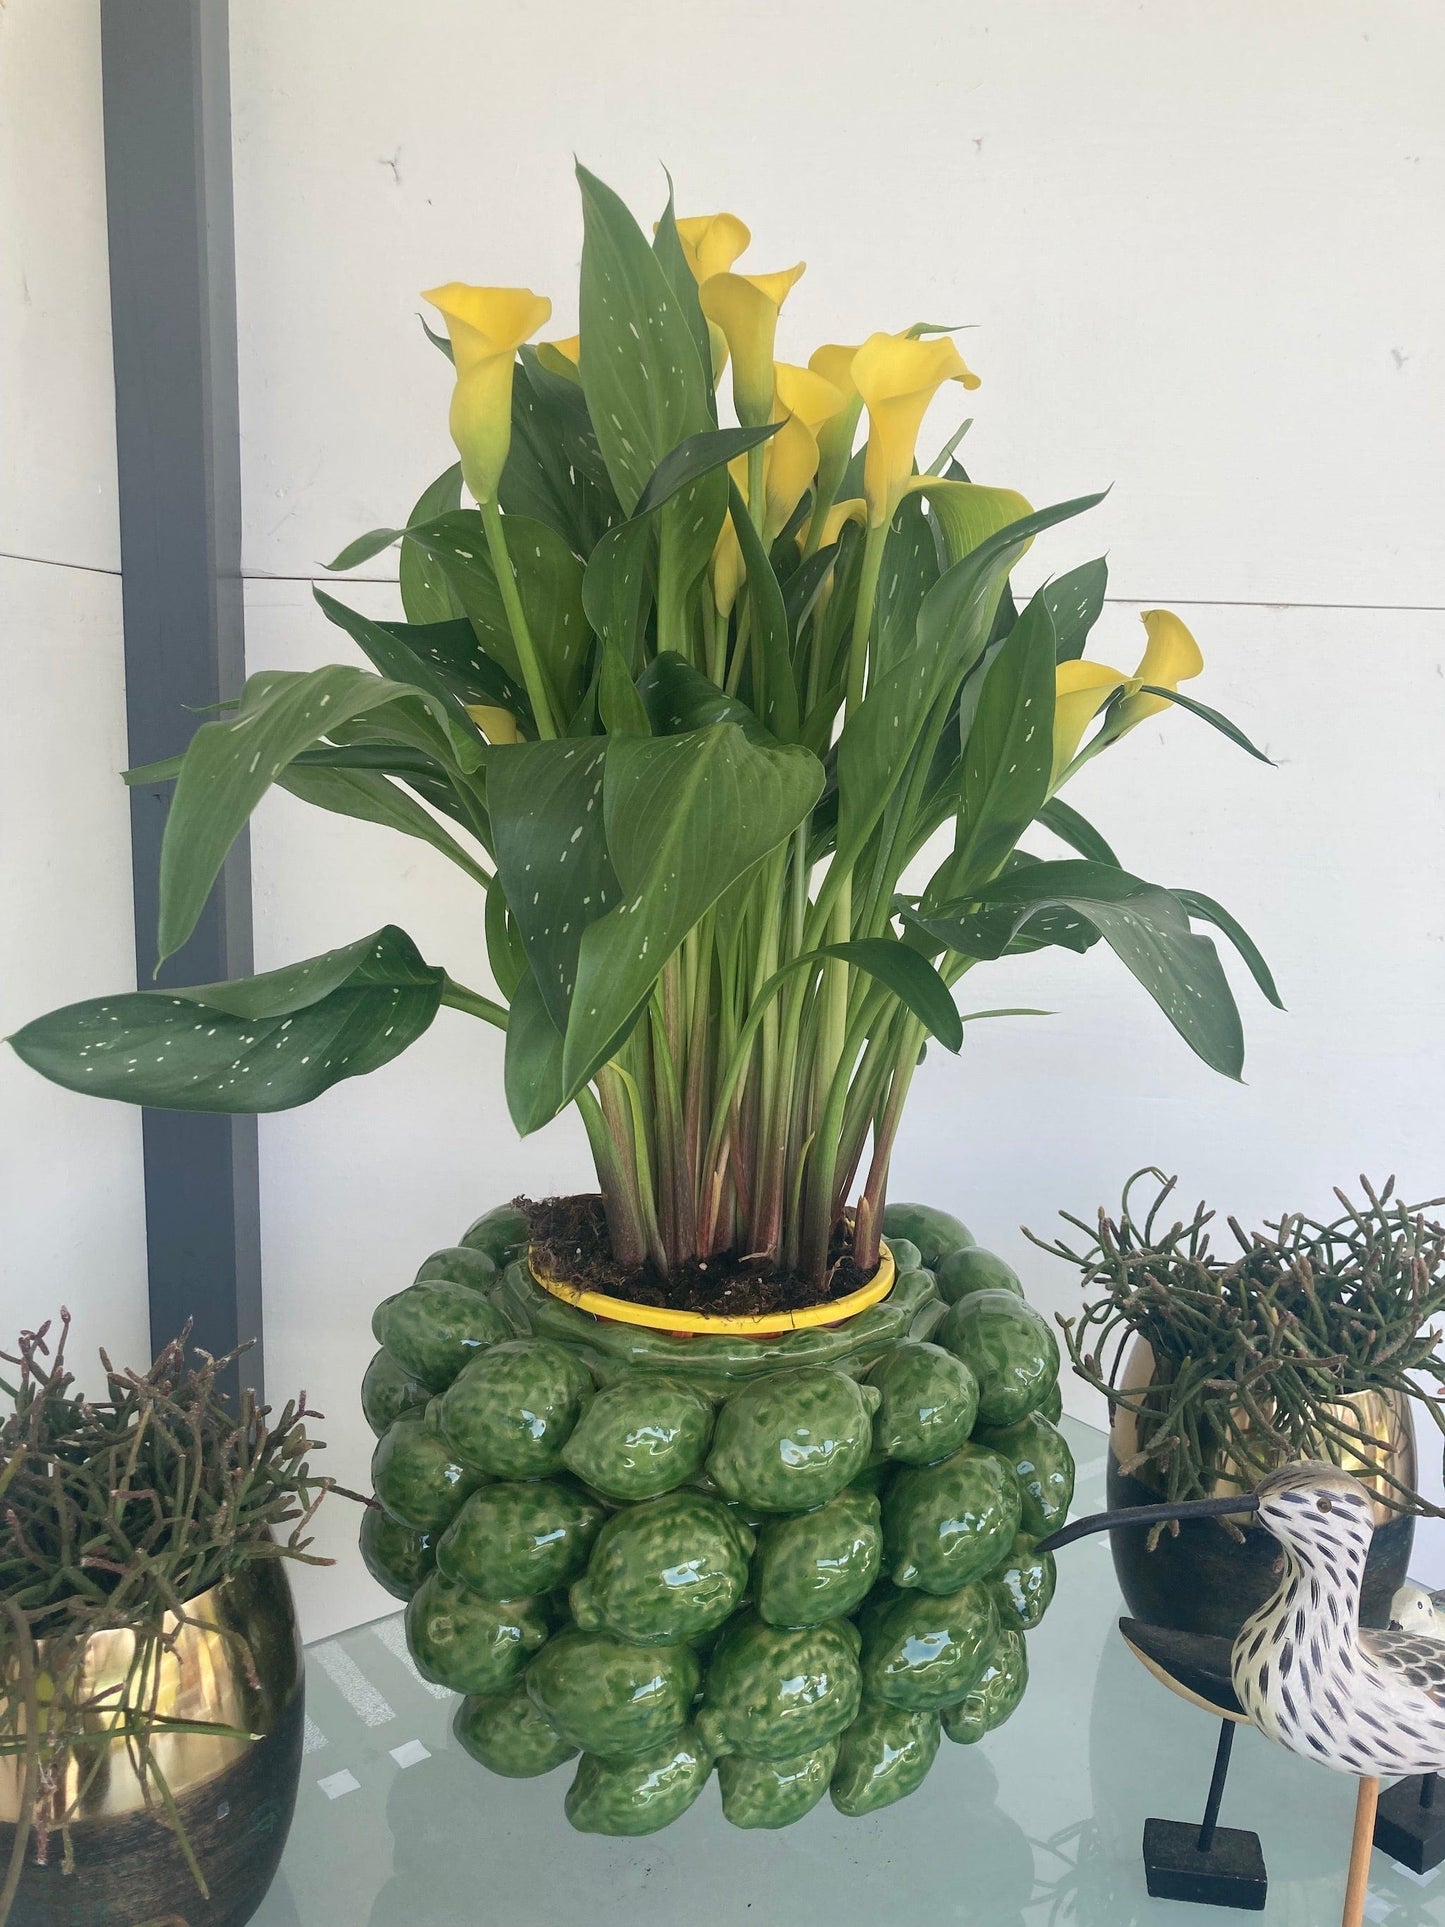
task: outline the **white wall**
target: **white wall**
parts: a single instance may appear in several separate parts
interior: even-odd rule
[[[338,641],[307,603],[317,565],[360,529],[395,519],[446,461],[447,369],[419,336],[417,290],[447,278],[529,284],[554,296],[557,334],[573,327],[580,223],[568,159],[574,150],[648,214],[671,167],[684,211],[732,207],[753,225],[758,267],[812,261],[783,321],[782,353],[924,318],[973,322],[970,470],[1044,502],[1112,481],[1106,506],[1030,559],[1038,570],[1109,549],[1114,597],[1092,653],[1132,662],[1138,604],[1174,604],[1196,629],[1210,666],[1201,689],[1272,751],[1277,771],[1251,763],[1182,715],[1154,725],[1082,779],[1075,797],[1143,873],[1217,894],[1253,929],[1275,966],[1291,1012],[1274,1014],[1241,982],[1250,1048],[1245,1087],[1212,1078],[1108,957],[1022,960],[979,980],[984,1002],[1039,1002],[1060,1012],[1031,1026],[979,1027],[960,1065],[929,1061],[903,1138],[894,1190],[951,1205],[1024,1268],[1038,1303],[1071,1309],[1073,1280],[1028,1251],[1015,1227],[1114,1199],[1127,1172],[1155,1160],[1240,1217],[1327,1203],[1332,1184],[1394,1169],[1415,1195],[1442,1190],[1438,1090],[1445,1065],[1445,812],[1439,777],[1445,686],[1440,340],[1442,161],[1437,89],[1445,16],[1422,0],[1009,0],[852,0],[511,8],[432,0],[399,13],[387,0],[252,0],[232,11],[249,642],[253,664],[299,666],[336,655]],[[336,1473],[361,1482],[369,1443],[354,1402],[370,1305],[477,1210],[516,1190],[573,1184],[584,1167],[578,1133],[564,1123],[519,1147],[504,1120],[496,1040],[446,1013],[421,1047],[382,1075],[262,1127],[269,1374],[277,1392],[303,1381],[328,1414]],[[397,918],[458,975],[483,980],[479,905],[441,861],[381,833],[315,818],[281,797],[257,820],[258,964],[280,963]],[[344,1566],[307,1590],[313,1629],[385,1609],[347,1550],[353,1521],[337,1507],[324,1534]]]
[[[118,773],[127,761],[101,111],[98,0],[10,0],[0,11],[0,356],[5,459],[0,464],[0,873],[4,879],[4,914],[0,918],[0,1035],[51,1006],[135,984],[128,814]],[[104,1345],[116,1360],[144,1364],[149,1356],[139,1112],[85,1100],[43,1082],[6,1051],[0,1053],[0,1346],[67,1306],[76,1317],[72,1356],[86,1383],[97,1383],[94,1351]]]

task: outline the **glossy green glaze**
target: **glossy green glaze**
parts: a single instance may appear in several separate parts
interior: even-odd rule
[[[941,1709],[955,1738],[972,1739],[1008,1715],[1027,1678],[1020,1636],[1048,1606],[1055,1573],[1026,1530],[1067,1505],[1068,1457],[1045,1418],[1057,1409],[1056,1348],[1005,1272],[949,1215],[906,1206],[890,1213],[889,1239],[899,1273],[887,1298],[851,1320],[761,1341],[727,1333],[683,1337],[599,1319],[543,1292],[516,1253],[521,1216],[504,1206],[424,1264],[421,1282],[383,1303],[374,1322],[384,1348],[368,1371],[363,1405],[383,1433],[376,1466],[380,1491],[418,1523],[375,1507],[362,1522],[363,1554],[383,1585],[410,1600],[407,1637],[423,1675],[470,1695],[457,1718],[458,1741],[482,1764],[509,1777],[544,1773],[581,1749],[567,1813],[584,1830],[623,1835],[654,1831],[690,1806],[717,1758],[725,1816],[739,1827],[786,1827],[831,1791],[841,1812],[860,1815],[912,1791],[934,1757]]]
[[[420,1283],[437,1281],[464,1285],[479,1291],[486,1291],[495,1283],[499,1274],[499,1268],[491,1256],[480,1250],[464,1245],[440,1248],[428,1256],[417,1272],[415,1282]]]
[[[1007,1629],[1000,1634],[975,1685],[963,1699],[940,1710],[943,1734],[955,1743],[974,1744],[1009,1718],[1021,1701],[1027,1685],[1028,1667],[1025,1639],[1020,1631]]]
[[[376,1444],[371,1463],[372,1486],[383,1507],[400,1523],[422,1532],[438,1533],[446,1527],[472,1492],[484,1483],[484,1474],[460,1463],[444,1438],[422,1417],[402,1417],[396,1421]]]
[[[1057,1425],[1063,1415],[1063,1402],[1060,1382],[1055,1380],[1045,1395],[1038,1408],[1039,1413],[1051,1423]]]
[[[540,1289],[523,1262],[510,1266],[488,1300],[516,1334],[530,1334],[558,1342],[584,1360],[600,1385],[611,1384],[628,1372],[680,1377],[696,1389],[718,1397],[783,1370],[811,1367],[834,1368],[858,1377],[921,1321],[928,1322],[940,1307],[931,1274],[921,1269],[900,1277],[885,1300],[838,1326],[800,1329],[766,1341],[739,1335],[675,1335],[598,1319]]]
[[[526,1249],[529,1234],[526,1217],[515,1205],[507,1204],[496,1207],[477,1218],[460,1237],[459,1244],[486,1253],[500,1270],[522,1256]]]
[[[584,1754],[564,1804],[568,1820],[577,1830],[616,1836],[636,1836],[656,1832],[678,1818],[694,1803],[709,1778],[713,1762],[693,1728],[685,1727],[673,1737],[643,1753],[621,1760],[608,1760]]]
[[[503,1691],[517,1680],[531,1656],[545,1646],[554,1619],[547,1602],[534,1598],[505,1601],[486,1600],[438,1572],[431,1573],[413,1597],[406,1612],[407,1641],[418,1668],[426,1678],[463,1694],[491,1695]]]
[[[468,1463],[504,1479],[542,1478],[562,1467],[562,1448],[577,1422],[593,1381],[584,1364],[564,1347],[536,1339],[514,1339],[495,1344],[466,1367],[449,1387],[441,1404],[441,1425],[456,1454]]]
[[[919,1263],[932,1272],[940,1260],[950,1252],[975,1243],[972,1233],[958,1218],[938,1208],[916,1203],[890,1202],[884,1207],[883,1236],[891,1242],[895,1236],[913,1242],[919,1253]]]
[[[1056,1582],[1056,1567],[1053,1553],[1038,1554],[1032,1540],[1021,1535],[1014,1542],[1007,1557],[990,1576],[1002,1624],[1026,1632],[1040,1623],[1053,1598]]]
[[[970,1442],[938,1465],[900,1470],[888,1489],[884,1515],[885,1566],[896,1584],[945,1596],[987,1573],[1006,1556],[1019,1529],[1022,1499],[1011,1467],[998,1455]]]
[[[979,1384],[978,1425],[985,1427],[1012,1426],[1040,1405],[1058,1376],[1060,1360],[1057,1342],[1047,1322],[1023,1300],[1007,1290],[992,1289],[973,1293],[954,1304],[936,1333],[936,1342],[968,1362]]]
[[[827,1793],[838,1756],[839,1740],[835,1738],[810,1751],[782,1760],[755,1759],[741,1754],[727,1755],[717,1762],[724,1817],[734,1826],[774,1830],[793,1824],[818,1804]]]
[[[945,1598],[913,1591],[876,1592],[857,1617],[862,1637],[861,1667],[865,1699],[886,1701],[913,1710],[936,1710],[956,1702],[976,1685],[997,1642],[999,1627],[995,1601],[985,1582],[976,1582]]]
[[[571,1589],[570,1604],[577,1625],[589,1630],[602,1628],[642,1644],[692,1639],[719,1626],[735,1611],[747,1586],[754,1535],[723,1502],[698,1492],[683,1490],[638,1503],[614,1515],[600,1531],[585,1574]]]
[[[531,1778],[547,1773],[575,1756],[578,1749],[561,1737],[538,1709],[522,1683],[503,1693],[484,1697],[470,1696],[461,1701],[452,1728],[461,1746],[482,1765],[505,1778]]]
[[[391,1353],[382,1348],[373,1357],[363,1378],[361,1392],[362,1409],[371,1430],[380,1438],[397,1418],[417,1411],[425,1405],[430,1395],[429,1388],[407,1371]]]
[[[743,1388],[730,1397],[719,1413],[706,1472],[725,1496],[765,1512],[797,1512],[824,1503],[842,1489],[867,1462],[872,1444],[872,1415],[882,1398],[876,1387],[861,1384],[839,1371],[801,1370],[779,1373]]]
[[[730,1622],[709,1661],[702,1708],[696,1722],[704,1741],[715,1754],[743,1753],[755,1757],[781,1760],[818,1747],[847,1727],[856,1715],[861,1692],[858,1629],[847,1619],[804,1628],[776,1628],[745,1612]]]
[[[935,1275],[940,1296],[950,1305],[978,1290],[1003,1289],[1022,1299],[1025,1295],[1018,1274],[1003,1259],[981,1247],[969,1246],[953,1251],[940,1260]]]
[[[625,1758],[655,1747],[676,1734],[686,1720],[700,1680],[699,1660],[687,1645],[642,1647],[607,1633],[567,1629],[551,1640],[528,1669],[527,1689],[539,1711],[563,1737],[592,1754],[611,1759]]]
[[[920,1248],[908,1238],[901,1236],[890,1236],[887,1241],[894,1260],[896,1275],[901,1277],[914,1270],[923,1268]]]
[[[442,1572],[488,1598],[514,1598],[543,1593],[569,1585],[583,1570],[605,1516],[604,1509],[570,1481],[499,1482],[484,1486],[466,1501],[439,1540],[435,1559]]]
[[[444,1390],[468,1362],[509,1335],[500,1316],[480,1293],[466,1285],[436,1280],[415,1284],[388,1300],[373,1325],[380,1344],[400,1362],[404,1369],[434,1392]]]
[[[646,1379],[631,1375],[604,1389],[591,1400],[562,1450],[563,1461],[576,1475],[611,1498],[636,1502],[668,1491],[692,1479],[704,1464],[713,1424],[713,1404],[689,1385],[665,1376]]]
[[[880,1570],[882,1541],[880,1500],[875,1492],[850,1487],[816,1510],[796,1516],[769,1519],[761,1528],[753,1572],[758,1616],[772,1625],[805,1626],[848,1615],[870,1593]]]
[[[1021,1531],[1038,1540],[1064,1525],[1074,1493],[1075,1469],[1072,1455],[1059,1430],[1037,1411],[1010,1428],[979,1429],[978,1439],[1009,1462],[1018,1478],[1022,1499]]]
[[[932,1343],[908,1342],[898,1346],[869,1370],[868,1382],[879,1390],[882,1400],[874,1422],[875,1448],[891,1458],[907,1464],[928,1464],[950,1454],[970,1438],[978,1403],[978,1385],[967,1363]]]
[[[380,1505],[368,1505],[363,1511],[359,1535],[360,1550],[367,1569],[373,1578],[395,1597],[407,1601],[435,1566],[436,1539],[434,1534],[413,1529],[390,1516]]]
[[[883,1701],[865,1701],[858,1718],[843,1735],[830,1789],[833,1803],[846,1817],[859,1817],[891,1804],[916,1790],[931,1767],[940,1742],[940,1720],[936,1712],[912,1711]]]

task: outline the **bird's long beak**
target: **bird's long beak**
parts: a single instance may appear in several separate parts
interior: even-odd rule
[[[1256,1494],[1248,1493],[1200,1500],[1126,1508],[1091,1515],[1071,1523],[1038,1543],[1035,1549],[1038,1553],[1052,1552],[1086,1536],[1119,1527],[1151,1526],[1155,1524],[1252,1512],[1258,1509],[1259,1501]]]

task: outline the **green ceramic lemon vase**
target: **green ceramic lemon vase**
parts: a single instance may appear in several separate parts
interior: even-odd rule
[[[524,1778],[575,1762],[564,1810],[575,1828],[614,1836],[652,1833],[685,1813],[716,1768],[725,1816],[739,1827],[779,1828],[799,1820],[826,1796],[848,1817],[870,1813],[915,1790],[945,1738],[974,1744],[1013,1713],[1027,1684],[1026,1635],[1052,1598],[1053,1562],[1033,1545],[1065,1520],[1073,1491],[1073,1462],[1059,1430],[1058,1346],[1011,1271],[945,1212],[896,1204],[884,1221],[894,1280],[885,1297],[841,1322],[758,1337],[741,1330],[668,1332],[595,1315],[543,1288],[529,1267],[522,1214],[500,1206],[423,1264],[414,1283],[378,1306],[362,1404],[378,1440],[361,1546],[370,1572],[406,1605],[407,1642],[422,1675],[463,1695],[454,1726],[460,1745],[493,1773]]]

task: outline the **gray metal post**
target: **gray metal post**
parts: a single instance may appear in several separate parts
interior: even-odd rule
[[[235,695],[244,679],[244,651],[227,0],[101,0],[102,63],[129,747],[134,764],[175,754],[194,727],[194,710]],[[159,1347],[193,1319],[193,1343],[215,1355],[256,1340],[231,1383],[262,1384],[262,1320],[256,1120],[146,1111],[143,1125],[152,1342]],[[252,967],[249,846],[238,842],[196,933],[153,981],[159,984],[203,983],[247,974]],[[157,787],[130,792],[137,964],[142,986],[154,979],[159,851],[169,791]]]

